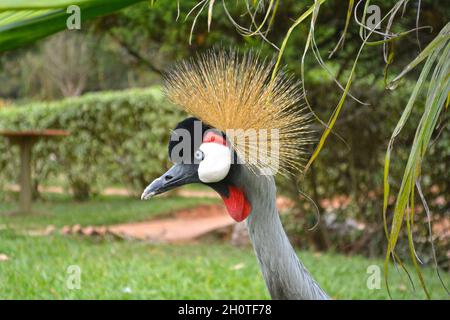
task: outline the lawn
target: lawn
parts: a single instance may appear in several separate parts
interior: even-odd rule
[[[157,197],[147,201],[141,201],[138,197],[134,198],[123,196],[97,196],[90,200],[85,202],[77,202],[72,200],[70,196],[61,194],[45,193],[44,200],[40,200],[33,204],[33,208],[38,214],[23,216],[8,216],[3,213],[12,211],[17,208],[17,202],[0,202],[0,225],[5,224],[11,226],[22,228],[36,228],[51,225],[58,227],[69,225],[79,224],[83,226],[90,225],[108,225],[121,223],[143,221],[160,215],[169,213],[179,209],[194,207],[200,204],[217,203],[218,199],[204,198],[189,198],[176,196],[166,197]]]
[[[0,252],[8,256],[9,260],[0,262],[0,299],[192,299],[269,299],[251,247],[250,248],[236,248],[229,245],[214,242],[183,245],[165,245],[113,240],[97,240],[73,236],[30,237],[3,230],[0,234]],[[333,254],[315,254],[308,252],[299,252],[300,256],[317,280],[332,297],[338,299],[384,299],[388,298],[383,281],[381,290],[369,290],[366,285],[368,275],[366,271],[368,266],[373,264],[382,266],[382,260],[370,260],[360,257],[349,257]],[[398,274],[394,269],[391,273],[391,288],[394,298],[424,298],[423,292],[419,289],[413,292],[405,277]],[[433,298],[440,299],[448,298],[433,270],[425,268],[424,272]],[[66,285],[69,276],[68,269],[72,264],[78,266],[81,271],[81,288],[70,290]],[[448,285],[450,276],[446,273],[444,279]]]
[[[42,214],[27,216],[5,216],[0,214],[0,254],[6,255],[10,259],[0,262],[0,299],[169,299],[265,299],[269,298],[254,255],[251,248],[236,248],[228,244],[208,240],[194,244],[176,245],[167,245],[112,239],[87,238],[75,236],[63,236],[56,234],[44,237],[27,235],[22,229],[41,228],[50,224],[58,227],[75,224],[88,225],[107,225],[145,220],[170,214],[174,210],[209,203],[216,203],[218,199],[196,198],[186,198],[174,196],[143,201],[124,196],[98,196],[87,202],[75,202],[65,195],[45,194],[45,201],[38,201],[34,207]],[[388,299],[383,281],[381,290],[369,290],[366,285],[368,277],[367,268],[371,265],[383,266],[383,260],[371,260],[361,257],[350,257],[334,254],[316,254],[309,252],[299,252],[300,256],[317,280],[332,297],[338,299]],[[392,267],[391,287],[394,298],[425,298],[420,288],[413,292],[405,276],[400,276]],[[446,294],[433,270],[425,268],[424,272],[433,298],[444,299]],[[81,289],[71,291],[66,284],[69,276],[68,269],[73,264],[81,269]],[[15,202],[0,203],[0,213],[14,209]],[[446,273],[443,280],[448,284],[450,276]]]

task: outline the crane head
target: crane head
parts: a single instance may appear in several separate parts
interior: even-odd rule
[[[171,134],[168,151],[173,165],[167,172],[149,184],[141,195],[141,199],[146,200],[158,194],[164,193],[177,187],[193,183],[200,183],[208,186],[217,191],[224,201],[230,215],[235,221],[243,221],[250,213],[251,207],[245,195],[245,191],[235,183],[232,172],[238,170],[238,166],[242,165],[224,133],[203,123],[194,117],[190,117],[180,122]]]
[[[246,183],[241,176],[243,167],[258,175],[274,175],[278,172],[287,175],[301,170],[307,151],[306,147],[313,142],[309,125],[311,117],[308,111],[302,106],[303,96],[300,87],[293,79],[282,72],[273,72],[274,61],[260,60],[258,54],[251,52],[241,55],[234,51],[212,50],[191,60],[179,62],[166,74],[164,90],[168,100],[195,117],[181,121],[171,135],[169,146],[169,156],[174,165],[163,175],[151,183],[142,194],[143,199],[189,183],[202,183],[210,186],[222,196],[230,214],[236,221],[242,221],[249,215],[251,208],[245,193]]]

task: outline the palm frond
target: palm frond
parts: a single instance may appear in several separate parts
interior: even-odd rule
[[[407,105],[392,135],[386,152],[384,170],[384,195],[383,210],[384,226],[388,241],[385,264],[386,284],[390,257],[394,254],[403,221],[406,220],[408,237],[412,260],[422,286],[427,296],[429,296],[418,264],[419,260],[414,249],[412,230],[414,211],[414,191],[416,187],[420,193],[420,186],[421,166],[428,148],[430,140],[438,122],[439,116],[444,111],[450,88],[450,23],[448,23],[436,38],[423,50],[421,54],[406,67],[391,83],[391,87],[397,84],[400,78],[426,58],[427,59]],[[387,219],[387,209],[390,192],[389,175],[389,169],[391,161],[391,154],[394,142],[409,118],[420,92],[425,89],[428,84],[425,104],[421,119],[418,125],[405,169],[401,185],[397,195],[391,228],[388,232]]]
[[[102,0],[45,0],[41,1],[21,0],[5,0],[0,3],[0,52],[10,50],[42,38],[66,28],[67,19],[69,15],[67,12],[67,8],[72,5],[76,5],[80,7],[81,17],[82,22],[95,17],[108,14],[143,0],[111,0],[106,3]]]

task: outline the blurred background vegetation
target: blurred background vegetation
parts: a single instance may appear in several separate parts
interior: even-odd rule
[[[96,199],[101,190],[112,185],[127,187],[131,194],[139,194],[148,182],[159,175],[167,165],[166,148],[169,130],[185,115],[165,100],[160,91],[163,71],[175,61],[213,47],[238,47],[242,51],[253,49],[260,51],[263,56],[274,57],[274,50],[270,45],[252,37],[243,37],[237,33],[220,5],[214,8],[211,30],[207,30],[207,14],[199,15],[190,46],[189,41],[193,17],[186,15],[199,1],[187,0],[179,3],[179,15],[176,1],[158,1],[153,5],[143,2],[88,22],[82,21],[82,30],[63,31],[35,43],[0,54],[0,128],[5,129],[28,128],[58,128],[71,130],[72,135],[60,143],[40,141],[35,149],[34,196],[45,200],[46,195],[38,193],[38,185],[62,185],[78,202]],[[385,90],[385,65],[380,47],[368,47],[362,53],[350,92],[367,106],[348,98],[326,145],[306,176],[279,179],[280,191],[294,203],[291,213],[283,216],[285,226],[293,242],[301,248],[378,257],[385,253],[386,238],[382,228],[383,166],[387,144],[413,89],[419,73],[413,70],[395,91]],[[449,197],[450,185],[450,133],[447,127],[450,115],[444,111],[422,170],[422,186],[432,213],[436,251],[440,268],[449,269],[450,247]],[[393,42],[395,55],[388,69],[389,79],[399,73],[438,33],[450,19],[450,8],[437,1],[421,1],[420,25],[432,26],[431,30],[420,30],[417,40],[414,33]],[[329,118],[342,92],[311,55],[305,59],[305,86],[310,103],[318,116],[324,120]],[[315,30],[317,45],[323,58],[333,50],[345,26],[346,7],[337,0],[322,6]],[[345,83],[360,43],[358,28],[348,28],[344,47],[336,52],[333,59],[325,62],[340,82]],[[391,164],[391,184],[398,189],[420,114],[415,112],[397,141],[394,153],[399,160]],[[308,7],[307,1],[286,0],[278,7],[276,23],[268,36],[272,43],[281,43],[297,14]],[[282,61],[288,72],[300,78],[301,58],[309,28],[307,23],[300,25],[291,36]],[[17,178],[18,152],[2,139],[0,143],[0,184],[3,190]],[[419,205],[414,228],[416,248],[424,264],[432,264],[432,254],[427,227],[426,215]],[[413,10],[396,21],[395,31],[413,29],[416,25],[416,16]],[[233,17],[239,17],[245,8],[238,2],[228,8]],[[300,190],[314,201],[320,211],[320,224],[312,230],[318,219],[313,202],[298,194]],[[400,256],[407,256],[408,242],[404,241],[397,244]],[[384,13],[397,1],[389,0],[378,4]],[[1,197],[10,202],[13,194],[3,191]],[[316,128],[319,133],[325,128],[317,122]]]

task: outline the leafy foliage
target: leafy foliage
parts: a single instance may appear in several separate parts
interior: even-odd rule
[[[423,288],[429,297],[419,266],[420,260],[417,256],[414,246],[412,227],[414,223],[415,205],[416,200],[414,191],[417,190],[429,220],[431,220],[431,215],[420,185],[422,165],[433,134],[443,111],[450,89],[450,22],[441,32],[422,52],[415,60],[408,65],[405,69],[394,81],[401,77],[428,56],[417,83],[390,140],[386,154],[384,176],[384,201],[383,208],[385,231],[389,240],[386,255],[385,271],[387,275],[389,258],[392,254],[395,258],[395,249],[403,221],[406,220],[411,259],[419,276]],[[391,229],[389,235],[386,219],[386,212],[388,204],[390,186],[388,182],[390,159],[394,141],[406,123],[416,102],[417,96],[424,86],[431,70],[434,70],[430,79],[423,113],[417,128],[396,201]],[[430,236],[430,241],[433,242],[431,224],[429,228]]]
[[[19,107],[5,108],[0,111],[0,128],[4,130],[27,129],[64,129],[70,131],[71,135],[58,142],[47,140],[40,141],[35,147],[33,155],[36,163],[35,180],[43,182],[50,177],[62,174],[66,177],[75,196],[82,199],[106,184],[116,181],[129,186],[133,190],[139,191],[150,181],[158,176],[166,165],[167,158],[166,143],[162,137],[167,137],[169,132],[181,118],[181,112],[164,100],[159,87],[155,87],[148,89],[136,89],[119,92],[108,92],[86,95],[79,98],[74,98],[48,103],[34,103]],[[2,139],[0,145],[1,152],[0,161],[2,182],[13,181],[13,175],[17,175],[18,161],[17,150]]]
[[[322,140],[313,158],[314,164],[302,182],[303,191],[314,198],[322,213],[326,210],[320,203],[321,199],[349,194],[351,205],[326,212],[323,218],[336,214],[338,220],[355,219],[367,225],[366,229],[342,236],[331,230],[327,230],[334,245],[340,251],[380,254],[385,241],[381,223],[383,191],[383,155],[390,137],[414,87],[409,81],[392,92],[383,89],[394,73],[400,73],[403,62],[413,60],[422,46],[432,41],[448,20],[448,11],[442,10],[442,3],[429,0],[418,1],[396,0],[377,1],[385,17],[382,29],[372,32],[364,23],[370,1],[332,1],[328,0],[300,1],[259,0],[230,2],[209,0],[187,0],[183,1],[157,1],[150,10],[147,3],[142,3],[96,21],[86,33],[101,37],[115,59],[105,59],[95,68],[108,70],[108,75],[92,70],[91,74],[99,74],[99,81],[92,81],[87,86],[87,91],[128,86],[147,85],[149,72],[158,74],[175,60],[218,44],[246,49],[250,47],[260,49],[263,55],[277,54],[277,66],[287,65],[289,70],[302,80],[308,104],[324,126],[318,126],[318,131],[323,130]],[[394,161],[389,162],[389,187],[395,190],[399,187],[402,205],[395,208],[395,200],[385,194],[384,209],[388,222],[395,221],[392,235],[400,240],[394,247],[404,255],[408,253],[408,232],[413,229],[416,253],[425,264],[434,258],[428,240],[428,222],[425,214],[416,214],[409,227],[396,234],[401,221],[399,214],[407,217],[414,197],[414,184],[403,181],[402,187],[403,163],[409,162],[405,174],[417,178],[416,165],[421,165],[420,178],[424,195],[428,202],[432,221],[441,226],[446,223],[450,204],[445,200],[449,189],[448,149],[450,138],[445,126],[448,121],[448,97],[444,108],[433,109],[434,117],[421,119],[423,107],[430,111],[426,104],[425,90],[422,90],[396,144],[392,151]],[[282,189],[294,199],[297,207],[292,224],[296,226],[296,234],[305,233],[315,222],[312,206],[303,206],[307,201],[299,196],[297,187],[300,177],[295,177],[293,181],[283,182]],[[8,75],[0,75],[6,84],[0,90],[7,97],[23,97]],[[448,236],[436,245],[438,260],[449,268],[447,254],[450,242]],[[433,27],[432,32],[413,32],[419,23]],[[410,66],[416,65],[429,53],[428,46]],[[416,82],[420,71],[417,67],[406,76]],[[411,138],[419,123],[426,123],[415,138]],[[412,148],[416,152],[409,161],[410,145],[421,141]],[[429,143],[422,138],[430,135],[439,139]],[[5,1],[8,6],[32,1]],[[415,204],[414,209],[421,213],[428,208]],[[434,87],[428,80],[420,83],[420,87]],[[11,34],[9,30],[1,29],[0,37]],[[19,51],[13,51],[9,60],[18,58]],[[333,60],[323,60],[332,51]],[[18,31],[30,34],[23,25]],[[369,102],[370,106],[358,104],[357,101]],[[408,211],[401,210],[406,200]],[[26,76],[15,84],[21,86]],[[425,150],[432,156],[423,158]],[[356,19],[350,17],[354,8]],[[319,119],[330,119],[328,124]]]
[[[110,13],[143,0],[110,0],[106,6],[103,0],[81,0],[69,1],[65,0],[49,1],[9,0],[0,2],[0,52],[12,49],[29,43],[59,31],[65,29],[68,16],[67,11],[67,7],[74,5],[79,6],[85,20]]]

